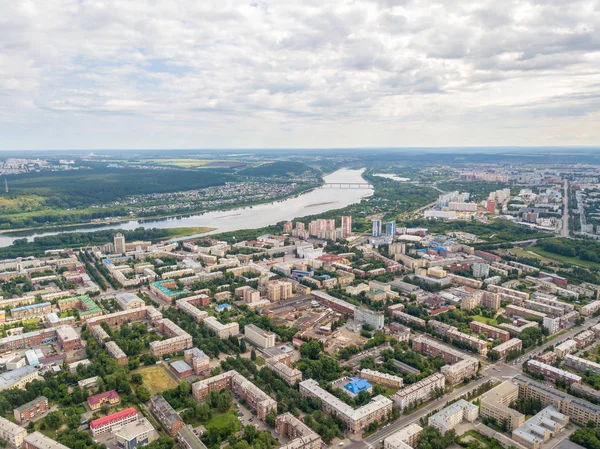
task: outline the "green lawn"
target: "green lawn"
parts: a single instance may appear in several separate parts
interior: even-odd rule
[[[480,315],[473,315],[475,316],[471,316],[471,319],[475,321],[493,326],[498,326],[499,324],[495,319],[491,318],[484,317]]]
[[[232,411],[221,414],[214,414],[213,416],[205,425],[206,429],[213,427],[217,429],[221,429],[227,427],[231,422],[235,427],[236,431],[240,429],[241,425],[238,419],[237,411]]]
[[[549,252],[537,247],[532,247],[530,250],[541,256],[564,263],[568,264],[575,265],[586,268],[600,269],[600,263],[590,261],[586,261],[582,260],[578,257],[572,257],[564,256],[556,254]]]

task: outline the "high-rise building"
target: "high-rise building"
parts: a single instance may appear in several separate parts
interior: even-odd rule
[[[483,278],[487,278],[489,274],[489,265],[485,263],[481,263],[477,262],[473,264],[473,274],[475,277],[479,279]]]
[[[395,236],[396,232],[396,223],[393,221],[391,221],[386,223],[386,236],[393,237]]]
[[[124,234],[118,233],[114,235],[114,253],[118,254],[122,254],[126,252],[126,246]]]
[[[352,216],[342,216],[341,221],[341,226],[344,234],[347,236],[352,234]]]
[[[376,219],[372,221],[372,236],[375,237],[379,237],[381,236],[382,228],[382,223],[380,219]]]
[[[285,222],[283,226],[283,233],[287,234],[291,234],[293,229],[293,223],[291,222]]]

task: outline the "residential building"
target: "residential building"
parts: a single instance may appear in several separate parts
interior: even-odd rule
[[[33,304],[14,308],[10,310],[11,318],[14,320],[20,320],[33,317],[42,316],[46,315],[52,311],[52,304],[48,302],[42,302],[44,303]]]
[[[239,326],[237,322],[225,324],[220,323],[214,316],[210,316],[204,320],[204,324],[211,330],[221,339],[225,339],[231,336],[235,336],[239,335]]]
[[[448,431],[453,429],[463,421],[474,422],[477,418],[479,414],[479,408],[475,405],[461,398],[460,400],[446,407],[433,415],[429,417],[428,424],[439,429],[441,434],[443,435]]]
[[[341,313],[354,317],[355,311],[357,307],[354,305],[338,298],[334,297],[326,292],[318,291],[312,291],[311,294],[315,299],[315,300],[332,309]]]
[[[123,365],[128,364],[128,358],[124,351],[120,348],[116,342],[112,341],[105,342],[105,348],[110,356],[115,359],[116,359],[118,364]]]
[[[141,446],[145,446],[158,438],[158,434],[150,422],[146,418],[142,418],[137,421],[127,424],[114,432],[117,447],[123,449],[135,449]]]
[[[113,406],[120,403],[120,397],[115,390],[111,390],[104,392],[100,393],[93,396],[88,397],[87,402],[89,407],[91,411],[99,410],[103,405]]]
[[[420,436],[423,430],[418,424],[412,423],[396,432],[390,436],[384,439],[383,449],[407,449],[416,448],[418,444]]]
[[[372,220],[372,236],[375,237],[380,237],[382,233],[382,221],[379,219],[374,219],[376,220]]]
[[[600,309],[600,300],[597,300],[581,307],[580,311],[581,315],[586,316],[590,316]]]
[[[379,395],[375,397],[367,404],[357,409],[355,409],[325,390],[323,390],[315,380],[309,379],[300,383],[300,393],[304,396],[315,397],[321,400],[323,411],[334,415],[346,423],[350,432],[355,433],[362,431],[372,422],[379,422],[383,419],[386,419],[392,410],[393,402],[389,399],[383,396]]]
[[[486,333],[487,337],[495,340],[500,340],[506,343],[510,338],[510,332],[495,327],[487,324],[476,321],[472,321],[469,325],[470,329],[475,333]]]
[[[381,311],[374,311],[366,307],[356,307],[354,315],[354,320],[359,324],[366,324],[370,326],[375,330],[379,330],[383,329],[384,325],[384,313]]]
[[[480,407],[480,414],[482,417],[494,419],[498,425],[502,425],[502,423],[506,423],[508,430],[513,430],[523,425],[525,421],[525,416],[516,410],[509,407],[512,402],[516,401],[519,397],[519,386],[510,381],[505,381],[482,395]]]
[[[126,244],[124,235],[120,233],[118,233],[114,235],[113,242],[113,249],[115,254],[124,254],[126,251]]]
[[[509,304],[505,309],[505,313],[512,316],[517,316],[522,317],[528,319],[536,319],[543,322],[543,318],[547,315],[544,313],[522,307]]]
[[[428,400],[434,395],[444,390],[445,386],[445,376],[439,373],[435,373],[417,382],[402,388],[395,393],[392,398],[397,406],[402,410],[424,401]]]
[[[185,426],[180,429],[177,435],[177,446],[181,449],[207,449],[206,447],[199,438],[189,426]]]
[[[267,289],[267,299],[272,302],[277,302],[293,298],[293,286],[292,282],[283,280],[274,280],[268,282]]]
[[[150,401],[150,408],[152,412],[169,435],[174,436],[186,425],[178,414],[162,396],[153,396]]]
[[[297,382],[302,380],[302,372],[291,365],[291,355],[287,353],[282,354],[266,359],[266,367],[272,371],[290,385],[295,385]]]
[[[393,388],[401,388],[403,385],[403,378],[398,376],[392,375],[369,369],[361,369],[358,374],[361,379],[365,379],[373,383]]]
[[[45,396],[41,396],[33,400],[14,409],[13,414],[16,422],[21,425],[26,424],[33,419],[43,415],[49,410],[48,400]]]
[[[386,223],[386,236],[390,237],[394,237],[396,234],[396,223],[393,221],[391,221]]]
[[[578,343],[573,340],[567,340],[562,343],[556,346],[555,345],[554,351],[557,355],[559,358],[563,358],[568,354],[573,353],[577,351],[577,344]]]
[[[191,366],[193,370],[193,374],[198,375],[203,375],[207,374],[210,370],[210,357],[201,350],[194,347],[195,348],[188,349],[184,351],[184,360],[187,364]]]
[[[600,426],[600,407],[585,400],[570,395],[545,384],[533,380],[523,375],[518,375],[513,379],[519,386],[519,397],[539,399],[543,406],[554,405],[559,412],[568,416],[572,422],[580,426],[587,426],[591,421],[596,427]],[[573,384],[573,388],[579,388],[579,384]]]
[[[464,343],[470,346],[483,356],[487,355],[487,341],[481,339],[476,337],[459,331],[456,327],[434,320],[430,320],[427,324],[437,332],[442,335],[446,336],[452,340]]]
[[[134,406],[129,408],[125,409],[90,422],[89,426],[93,437],[107,432],[111,432],[116,429],[120,428],[130,423],[138,421],[138,411]]]
[[[192,384],[192,394],[197,401],[203,402],[211,391],[219,391],[225,389],[232,390],[234,394],[245,400],[250,408],[256,411],[258,416],[261,420],[265,419],[266,415],[277,410],[277,402],[236,371],[232,370],[227,372],[208,378]]]
[[[155,356],[160,357],[166,354],[174,354],[180,352],[193,346],[192,338],[191,335],[186,332],[170,320],[168,319],[162,319],[158,321],[158,332],[162,334],[167,339],[159,341],[154,341],[150,342],[150,354]]]
[[[350,236],[352,233],[352,216],[342,216],[341,219],[341,227],[343,232],[345,236]]]
[[[577,344],[578,349],[580,349],[591,344],[595,339],[595,335],[593,331],[591,330],[586,330],[573,337],[573,339]]]
[[[589,371],[595,374],[600,375],[600,364],[596,363],[592,361],[569,354],[564,356],[564,363],[566,366],[581,372]]]
[[[264,330],[253,324],[249,324],[244,327],[244,334],[247,339],[252,343],[261,349],[265,349],[270,348],[275,346],[276,339],[276,335],[272,332]]]
[[[502,360],[512,351],[522,351],[522,341],[517,338],[513,338],[491,349],[498,354],[498,360]]]
[[[33,367],[28,365],[0,374],[0,391],[17,388],[24,389],[27,383],[40,379],[39,372]]]
[[[26,436],[23,441],[23,449],[69,449],[68,447],[51,439],[38,431],[34,431],[34,432]]]
[[[540,449],[541,445],[549,440],[564,428],[569,422],[569,417],[563,414],[558,412],[554,406],[548,406],[524,423],[524,425],[512,431],[512,438],[529,449]]]
[[[10,448],[19,448],[22,446],[24,438],[27,436],[27,431],[22,427],[0,416],[0,440],[4,440]]]
[[[277,433],[285,437],[289,440],[287,443],[279,447],[279,449],[321,449],[322,442],[320,436],[305,424],[290,413],[288,412],[277,416],[275,425]]]
[[[145,302],[137,295],[133,293],[127,292],[116,293],[116,298],[122,310],[128,310],[145,306]]]
[[[473,274],[476,278],[480,279],[484,279],[488,277],[489,275],[489,264],[477,262],[472,265]]]
[[[527,368],[532,372],[543,375],[545,379],[554,382],[559,379],[563,379],[570,385],[574,383],[580,384],[582,380],[580,376],[574,374],[556,367],[544,363],[534,359],[527,361]]]

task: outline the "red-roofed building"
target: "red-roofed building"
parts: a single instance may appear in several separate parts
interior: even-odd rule
[[[138,421],[138,410],[134,407],[129,408],[95,420],[90,423],[91,432],[94,437],[103,433],[110,432],[114,429],[118,428],[130,423]]]
[[[87,399],[88,405],[92,411],[98,410],[104,405],[114,405],[120,403],[120,398],[118,394],[115,390],[112,390],[105,392],[92,396]]]
[[[447,306],[443,306],[437,309],[430,311],[429,310],[429,315],[432,316],[436,316],[443,313],[447,312],[447,311],[455,309],[455,307],[454,305],[451,305]]]
[[[343,257],[340,256],[335,254],[323,254],[316,259],[319,260],[325,263],[330,263],[337,262],[343,260]]]

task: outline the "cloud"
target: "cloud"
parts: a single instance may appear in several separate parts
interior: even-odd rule
[[[593,0],[531,0],[481,1],[422,0],[242,1],[233,0],[196,2],[190,0],[145,2],[58,0],[40,1],[7,2],[0,18],[0,126],[3,148],[210,147],[402,146],[484,144],[513,145],[554,143],[598,144],[600,133],[596,118],[600,80],[600,2]]]

